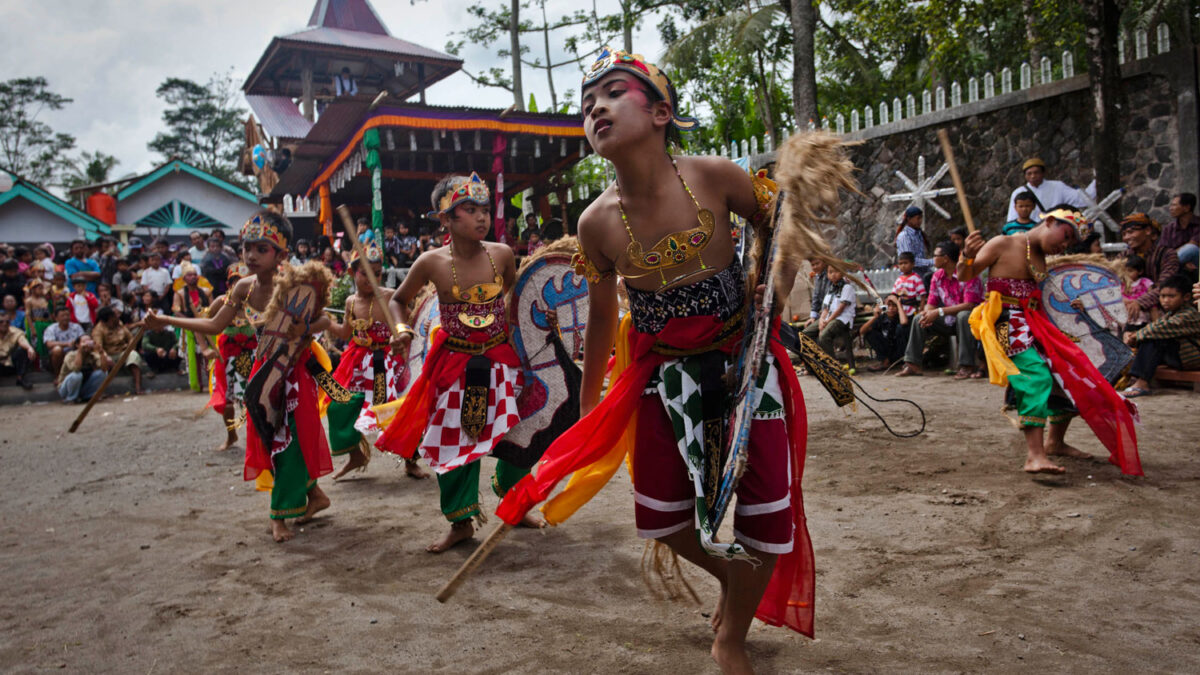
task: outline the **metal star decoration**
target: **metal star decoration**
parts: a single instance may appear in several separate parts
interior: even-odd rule
[[[944,163],[931,177],[925,178],[925,160],[923,156],[918,156],[917,177],[915,181],[911,179],[898,169],[894,174],[902,180],[909,191],[885,196],[884,201],[890,202],[905,201],[909,202],[908,206],[916,206],[924,211],[930,207],[945,219],[950,220],[950,214],[934,201],[934,198],[956,194],[956,189],[952,187],[944,188],[933,188],[945,175],[949,168],[948,164]]]

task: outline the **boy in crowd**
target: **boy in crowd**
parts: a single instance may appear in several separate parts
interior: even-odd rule
[[[55,323],[47,327],[43,335],[44,344],[49,351],[52,372],[58,373],[63,363],[64,358],[74,346],[79,337],[87,333],[79,324],[71,322],[71,309],[64,306],[54,310]]]
[[[1163,315],[1137,331],[1127,332],[1124,337],[1126,344],[1137,349],[1130,371],[1133,382],[1123,393],[1128,398],[1151,394],[1150,382],[1157,367],[1163,365],[1178,370],[1200,370],[1200,311],[1187,301],[1190,282],[1184,275],[1176,275],[1163,283],[1159,290],[1159,298],[1163,311]]]
[[[169,312],[174,295],[168,292],[173,283],[170,272],[162,265],[164,258],[160,252],[153,252],[148,257],[148,267],[141,272],[140,285],[143,289],[153,291],[159,299],[159,309]]]
[[[1002,229],[1002,235],[1010,235],[1030,230],[1038,224],[1032,219],[1032,213],[1035,207],[1035,198],[1032,192],[1024,191],[1017,194],[1014,200],[1015,219],[1005,224]]]
[[[943,241],[934,248],[935,273],[931,279],[931,289],[924,309],[916,319],[910,332],[904,367],[897,375],[902,377],[922,374],[922,363],[926,339],[934,334],[958,336],[958,369],[954,377],[959,380],[973,377],[977,379],[982,376],[975,369],[976,342],[971,332],[969,321],[970,313],[983,299],[983,290],[980,280],[960,281],[955,273],[960,251],[951,241]]]
[[[857,308],[857,296],[854,286],[846,281],[841,270],[829,267],[827,273],[830,283],[830,288],[823,301],[824,308],[818,321],[819,332],[817,342],[828,355],[834,356],[835,342],[842,338],[850,339]]]
[[[896,265],[900,274],[894,283],[891,295],[896,298],[905,314],[910,318],[917,311],[926,292],[925,286],[921,276],[914,272],[915,258],[914,254],[910,252],[902,252],[898,255]]]

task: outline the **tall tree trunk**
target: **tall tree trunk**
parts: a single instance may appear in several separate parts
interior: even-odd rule
[[[512,79],[514,103],[517,110],[525,110],[521,73],[519,21],[520,0],[511,0],[510,33],[510,46],[512,61]]]
[[[1035,68],[1040,68],[1041,54],[1038,45],[1038,37],[1035,26],[1035,9],[1034,4],[1035,0],[1022,0],[1022,11],[1025,22],[1025,35],[1030,48],[1031,65]]]
[[[1121,75],[1116,50],[1105,46],[1115,44],[1119,36],[1119,20],[1121,11],[1116,0],[1081,0],[1085,15],[1088,73],[1093,102],[1092,137],[1092,159],[1098,197],[1102,197],[1120,186],[1120,147],[1121,111],[1124,107]],[[1113,212],[1119,212],[1119,203],[1113,205]]]
[[[771,100],[771,90],[770,83],[766,76],[766,70],[761,51],[756,50],[755,54],[758,66],[758,88],[762,116],[767,136],[771,139],[773,143],[777,143],[779,139],[776,133],[776,128],[774,116],[774,111]]]
[[[622,12],[622,19],[624,50],[629,53],[633,53],[633,36],[632,36],[635,19],[632,0],[621,0],[620,4]]]
[[[544,46],[546,62],[546,71],[551,99],[552,105],[551,112],[558,112],[558,105],[556,91],[553,76],[553,66],[551,56],[549,34],[549,27],[545,8],[546,0],[541,0],[541,8],[543,16],[543,28]]]
[[[790,0],[789,3],[781,3],[785,10],[790,3],[790,19],[793,33],[793,100],[794,118],[797,128],[805,129],[810,121],[818,125],[818,113],[816,97],[816,80],[814,58],[815,9],[812,0]]]

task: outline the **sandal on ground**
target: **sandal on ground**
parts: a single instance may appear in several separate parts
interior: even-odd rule
[[[909,364],[905,364],[905,366],[898,372],[896,376],[899,377],[922,376],[923,372],[915,370]]]
[[[887,370],[891,365],[884,362],[881,362],[870,366],[866,369],[870,372],[881,372]]]
[[[1151,395],[1153,393],[1148,389],[1131,385],[1122,392],[1125,398],[1134,398]]]
[[[969,379],[983,379],[985,376],[985,372],[981,370],[976,370],[969,375]]]
[[[953,379],[958,380],[964,380],[972,377],[973,373],[968,369],[960,369],[953,374]]]

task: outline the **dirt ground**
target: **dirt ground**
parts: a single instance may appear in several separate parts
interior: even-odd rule
[[[60,669],[79,672],[559,672],[712,673],[706,618],[717,586],[693,567],[688,577],[704,598],[704,606],[655,600],[642,583],[639,564],[643,546],[633,532],[631,487],[623,472],[568,524],[544,532],[516,530],[449,604],[439,605],[433,595],[473,548],[470,544],[436,557],[422,548],[443,531],[435,482],[407,480],[394,460],[376,457],[366,473],[338,483],[322,481],[334,505],[288,544],[275,545],[267,534],[267,496],[241,481],[242,452],[212,453],[222,429],[215,413],[196,417],[202,396],[176,393],[104,401],[74,436],[65,431],[78,408],[54,404],[0,408],[0,570],[0,671],[25,672]],[[1021,437],[998,412],[1003,392],[997,387],[938,376],[901,380],[870,375],[860,379],[877,396],[907,395],[926,407],[929,430],[916,440],[894,439],[867,411],[839,411],[811,378],[803,378],[811,419],[805,494],[817,565],[817,640],[757,624],[751,629],[751,654],[761,672],[1195,672],[1200,648],[1200,396],[1180,390],[1141,399],[1140,445],[1147,478],[1130,481],[1105,462],[1069,461],[1066,478],[1032,479],[1021,473]],[[1067,438],[1085,451],[1101,452],[1098,443],[1081,424]],[[903,407],[889,406],[900,427],[913,422]]]

